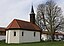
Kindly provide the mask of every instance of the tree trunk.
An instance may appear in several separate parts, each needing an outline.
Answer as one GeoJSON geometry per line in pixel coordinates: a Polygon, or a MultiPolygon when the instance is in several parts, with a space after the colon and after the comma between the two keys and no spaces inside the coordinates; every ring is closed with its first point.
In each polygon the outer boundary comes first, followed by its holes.
{"type": "Polygon", "coordinates": [[[54,34],[51,35],[52,41],[54,41],[54,34]]]}

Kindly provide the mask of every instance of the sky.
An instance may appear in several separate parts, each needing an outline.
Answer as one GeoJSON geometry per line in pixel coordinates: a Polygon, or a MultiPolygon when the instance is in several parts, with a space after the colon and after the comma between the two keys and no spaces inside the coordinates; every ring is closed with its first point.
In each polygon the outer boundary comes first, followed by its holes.
{"type": "MultiPolygon", "coordinates": [[[[30,21],[30,15],[28,14],[30,14],[32,3],[33,5],[33,6],[36,14],[36,12],[37,6],[42,3],[44,3],[48,0],[0,0],[0,27],[6,27],[10,24],[13,19],[18,19],[26,21],[30,21]]],[[[57,4],[58,5],[62,8],[63,12],[64,10],[64,0],[54,0],[57,4]]]]}

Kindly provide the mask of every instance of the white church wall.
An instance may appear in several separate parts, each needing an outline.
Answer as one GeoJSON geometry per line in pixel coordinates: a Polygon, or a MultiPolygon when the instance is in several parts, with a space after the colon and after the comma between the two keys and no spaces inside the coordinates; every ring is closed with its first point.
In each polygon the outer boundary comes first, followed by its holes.
{"type": "Polygon", "coordinates": [[[36,42],[40,41],[40,32],[36,32],[35,30],[35,38],[34,35],[34,31],[30,31],[22,30],[9,30],[7,31],[6,32],[6,43],[19,43],[32,42],[36,42]],[[16,32],[16,36],[14,36],[14,32],[16,32]],[[24,32],[24,33],[22,37],[22,32],[24,32]]]}
{"type": "Polygon", "coordinates": [[[40,41],[40,32],[35,32],[35,38],[34,35],[34,31],[30,31],[22,30],[20,32],[20,41],[21,43],[30,42],[35,42],[40,41]],[[22,36],[22,31],[25,33],[23,35],[25,36],[22,36]]]}
{"type": "Polygon", "coordinates": [[[9,30],[7,31],[6,32],[6,43],[19,43],[19,30],[9,30]],[[14,36],[14,32],[16,32],[16,36],[14,36]]]}

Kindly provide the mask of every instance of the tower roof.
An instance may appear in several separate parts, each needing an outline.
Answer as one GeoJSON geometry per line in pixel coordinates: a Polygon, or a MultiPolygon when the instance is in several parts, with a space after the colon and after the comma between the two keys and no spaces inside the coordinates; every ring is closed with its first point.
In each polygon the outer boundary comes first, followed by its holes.
{"type": "Polygon", "coordinates": [[[30,15],[31,14],[35,14],[34,11],[33,4],[32,6],[30,15]]]}

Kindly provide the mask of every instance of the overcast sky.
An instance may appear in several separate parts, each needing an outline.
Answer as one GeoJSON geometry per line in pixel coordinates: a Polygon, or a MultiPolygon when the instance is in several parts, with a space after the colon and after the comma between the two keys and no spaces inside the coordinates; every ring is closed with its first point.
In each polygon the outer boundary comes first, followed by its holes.
{"type": "MultiPolygon", "coordinates": [[[[0,27],[7,27],[9,24],[13,19],[19,19],[27,21],[29,21],[30,17],[29,16],[31,8],[32,3],[34,5],[35,13],[36,11],[37,5],[41,3],[44,3],[48,0],[0,0],[0,27]]],[[[62,9],[64,12],[64,0],[55,0],[55,1],[62,9]]]]}

